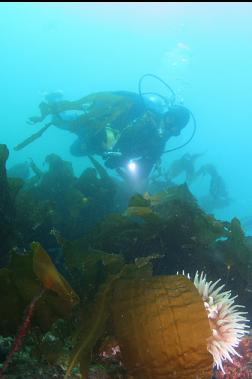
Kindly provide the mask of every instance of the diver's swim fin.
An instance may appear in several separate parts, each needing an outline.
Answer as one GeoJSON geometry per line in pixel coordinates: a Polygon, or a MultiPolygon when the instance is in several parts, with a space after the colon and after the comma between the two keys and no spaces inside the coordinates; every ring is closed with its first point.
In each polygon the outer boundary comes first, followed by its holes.
{"type": "Polygon", "coordinates": [[[22,149],[37,139],[41,137],[44,132],[48,129],[48,127],[52,125],[52,123],[49,123],[47,124],[37,132],[30,136],[22,142],[14,147],[14,150],[17,151],[21,150],[22,149]]]}

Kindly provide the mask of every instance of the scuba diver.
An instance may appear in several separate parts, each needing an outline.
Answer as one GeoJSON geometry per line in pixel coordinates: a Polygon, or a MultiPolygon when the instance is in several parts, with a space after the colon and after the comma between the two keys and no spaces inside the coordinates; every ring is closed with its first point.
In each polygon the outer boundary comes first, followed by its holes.
{"type": "Polygon", "coordinates": [[[225,183],[223,179],[219,174],[216,168],[213,164],[205,164],[198,170],[197,174],[198,176],[203,175],[203,176],[207,175],[210,179],[209,188],[209,193],[199,201],[204,209],[209,212],[213,211],[215,209],[219,209],[224,208],[230,205],[231,201],[225,183]]]}
{"type": "MultiPolygon", "coordinates": [[[[45,121],[50,116],[49,122],[38,132],[14,148],[19,150],[40,136],[49,126],[53,125],[73,133],[79,136],[69,149],[73,156],[86,156],[96,154],[104,158],[106,168],[129,170],[133,173],[137,171],[138,177],[147,178],[152,169],[165,151],[166,142],[173,136],[179,136],[181,131],[188,123],[192,114],[185,106],[175,104],[175,95],[171,88],[160,78],[151,74],[146,74],[139,80],[139,93],[124,91],[98,92],[86,96],[76,101],[68,101],[63,99],[63,95],[61,91],[46,94],[45,99],[39,106],[41,115],[29,117],[29,123],[34,124],[45,121]],[[150,76],[162,82],[173,93],[170,100],[156,93],[142,92],[142,81],[146,76],[150,76]]],[[[193,117],[194,129],[191,137],[182,147],[191,140],[195,132],[195,121],[193,117]]],[[[176,148],[168,151],[176,150],[176,148]]]]}
{"type": "Polygon", "coordinates": [[[180,135],[181,131],[187,124],[190,117],[190,113],[185,107],[178,105],[173,105],[168,111],[163,114],[159,114],[149,110],[126,126],[122,131],[119,138],[115,144],[111,153],[106,154],[107,158],[105,165],[110,168],[125,167],[127,166],[130,170],[136,172],[137,177],[148,177],[154,166],[159,160],[165,150],[166,143],[171,137],[180,135]]]}

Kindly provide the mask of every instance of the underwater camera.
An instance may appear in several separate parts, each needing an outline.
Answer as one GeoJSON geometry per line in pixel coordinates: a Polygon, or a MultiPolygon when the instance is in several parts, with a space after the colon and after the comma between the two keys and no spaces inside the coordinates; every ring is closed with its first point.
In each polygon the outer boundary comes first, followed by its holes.
{"type": "Polygon", "coordinates": [[[141,157],[140,157],[132,159],[128,159],[126,160],[123,156],[121,152],[116,152],[112,151],[108,152],[106,152],[103,156],[104,161],[105,159],[105,166],[111,169],[115,169],[122,168],[130,174],[133,175],[137,174],[139,166],[138,161],[143,158],[141,157]]]}

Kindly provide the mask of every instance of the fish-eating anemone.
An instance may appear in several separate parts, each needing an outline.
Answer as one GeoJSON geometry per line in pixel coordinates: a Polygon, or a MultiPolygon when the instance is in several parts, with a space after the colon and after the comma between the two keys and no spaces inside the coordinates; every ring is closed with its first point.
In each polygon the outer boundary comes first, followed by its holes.
{"type": "Polygon", "coordinates": [[[114,290],[113,303],[113,318],[115,335],[118,341],[121,350],[123,362],[131,377],[135,379],[211,379],[213,364],[222,369],[222,361],[226,359],[232,360],[231,355],[236,353],[235,349],[238,345],[241,338],[246,332],[248,322],[243,313],[238,311],[238,306],[234,305],[234,298],[229,291],[221,292],[223,286],[217,288],[218,281],[214,283],[206,281],[206,277],[203,273],[199,276],[197,272],[193,282],[184,275],[164,276],[158,276],[144,279],[142,278],[120,281],[114,290]]]}
{"type": "Polygon", "coordinates": [[[217,286],[220,281],[220,279],[213,283],[212,281],[207,282],[206,275],[202,272],[200,276],[197,271],[194,278],[194,284],[203,300],[208,317],[210,326],[212,333],[211,337],[207,341],[207,349],[213,356],[216,367],[224,372],[222,361],[229,360],[232,364],[232,355],[240,356],[235,349],[239,344],[242,338],[247,331],[249,319],[248,321],[245,316],[246,312],[242,312],[238,309],[244,306],[234,304],[234,301],[237,296],[232,296],[230,291],[222,291],[225,285],[217,286]]]}

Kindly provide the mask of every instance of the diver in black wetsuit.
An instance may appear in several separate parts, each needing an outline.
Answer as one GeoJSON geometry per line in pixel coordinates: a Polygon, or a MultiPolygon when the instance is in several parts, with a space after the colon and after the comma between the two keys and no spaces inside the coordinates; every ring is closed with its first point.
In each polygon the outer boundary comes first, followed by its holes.
{"type": "Polygon", "coordinates": [[[167,112],[162,115],[155,113],[151,111],[147,111],[142,115],[134,120],[123,129],[118,139],[113,148],[113,152],[118,153],[118,156],[110,156],[105,163],[107,167],[113,168],[125,166],[129,162],[136,162],[139,175],[147,177],[164,152],[166,143],[171,137],[179,135],[181,131],[187,124],[190,118],[190,112],[184,106],[172,106],[167,112]]]}
{"type": "Polygon", "coordinates": [[[172,136],[178,136],[183,128],[188,124],[191,113],[188,109],[181,105],[177,105],[173,103],[168,106],[162,102],[162,96],[149,96],[144,94],[124,91],[113,91],[109,92],[100,92],[88,95],[76,101],[64,101],[61,94],[57,92],[47,95],[46,100],[39,105],[41,116],[30,117],[29,122],[33,124],[45,120],[48,116],[51,117],[51,124],[78,135],[77,140],[72,144],[70,151],[75,156],[84,156],[96,154],[104,158],[106,167],[114,169],[121,168],[137,168],[139,177],[147,177],[164,152],[166,143],[172,136]]]}

